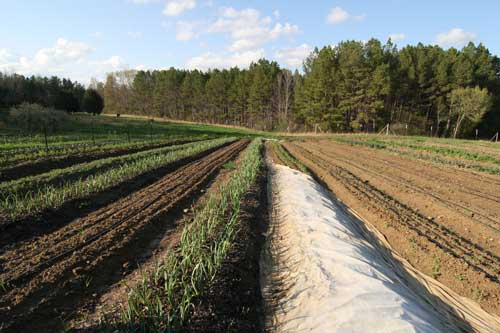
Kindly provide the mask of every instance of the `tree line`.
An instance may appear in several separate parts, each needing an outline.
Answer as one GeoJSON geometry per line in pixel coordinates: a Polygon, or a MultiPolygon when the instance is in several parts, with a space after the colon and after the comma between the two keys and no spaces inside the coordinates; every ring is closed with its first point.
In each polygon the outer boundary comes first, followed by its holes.
{"type": "MultiPolygon", "coordinates": [[[[145,71],[126,70],[108,74],[104,83],[93,80],[88,88],[103,97],[105,103],[104,113],[132,114],[202,122],[244,126],[256,129],[288,131],[308,131],[377,132],[390,123],[391,130],[400,133],[455,137],[470,137],[477,129],[483,138],[500,130],[500,60],[483,45],[470,43],[460,50],[454,48],[444,49],[438,46],[420,44],[399,49],[389,40],[384,44],[374,38],[366,42],[348,41],[314,50],[304,61],[302,72],[281,68],[276,62],[263,59],[251,64],[248,68],[215,69],[207,71],[176,69],[145,71]]],[[[54,78],[27,78],[17,75],[0,75],[0,108],[26,101],[73,112],[82,110],[84,87],[69,80],[54,78]]]]}
{"type": "Polygon", "coordinates": [[[245,126],[251,128],[269,130],[309,131],[313,130],[350,132],[357,131],[376,132],[391,123],[391,130],[401,133],[441,136],[470,136],[477,128],[483,136],[494,134],[500,127],[500,61],[482,45],[469,44],[460,50],[420,44],[399,49],[390,41],[384,44],[374,38],[366,42],[348,41],[314,50],[304,62],[302,73],[282,68],[276,63],[263,59],[250,65],[248,69],[216,69],[207,71],[174,69],[155,71],[125,71],[109,74],[104,84],[95,84],[106,100],[105,112],[138,114],[176,119],[245,126]]]}
{"type": "Polygon", "coordinates": [[[0,72],[0,110],[7,110],[14,108],[18,111],[23,109],[30,110],[41,110],[41,108],[33,107],[28,105],[37,105],[50,111],[50,109],[69,112],[78,112],[101,113],[104,106],[104,101],[100,94],[95,90],[90,88],[86,89],[83,85],[65,78],[61,79],[55,76],[49,77],[34,76],[26,77],[22,75],[14,74],[5,74],[0,72]],[[26,107],[19,107],[24,104],[26,107]]]}

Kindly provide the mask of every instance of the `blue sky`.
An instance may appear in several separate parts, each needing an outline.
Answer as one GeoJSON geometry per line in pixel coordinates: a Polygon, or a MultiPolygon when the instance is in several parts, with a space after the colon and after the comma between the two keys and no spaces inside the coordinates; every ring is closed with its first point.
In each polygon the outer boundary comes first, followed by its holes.
{"type": "Polygon", "coordinates": [[[419,43],[460,47],[469,41],[482,42],[495,54],[500,54],[500,19],[500,2],[492,0],[460,1],[395,0],[285,1],[280,0],[254,1],[190,0],[89,0],[85,1],[55,0],[23,0],[17,1],[1,0],[2,18],[0,22],[0,70],[25,74],[60,75],[88,83],[91,77],[104,78],[106,72],[124,69],[158,69],[171,67],[208,69],[216,67],[245,66],[261,57],[278,61],[281,65],[291,68],[299,68],[303,58],[316,46],[320,47],[348,39],[365,40],[374,37],[384,41],[392,35],[398,46],[419,43]]]}

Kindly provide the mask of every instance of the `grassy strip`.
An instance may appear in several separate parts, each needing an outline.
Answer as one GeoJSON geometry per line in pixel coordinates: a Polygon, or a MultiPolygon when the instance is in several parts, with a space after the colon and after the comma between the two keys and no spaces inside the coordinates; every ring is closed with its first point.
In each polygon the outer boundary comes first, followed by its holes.
{"type": "Polygon", "coordinates": [[[273,142],[273,147],[279,158],[287,164],[293,166],[294,166],[304,173],[309,174],[307,167],[294,157],[291,155],[289,153],[281,144],[277,142],[273,142]]]}
{"type": "Polygon", "coordinates": [[[235,138],[222,138],[213,140],[198,142],[175,147],[165,147],[153,153],[149,152],[144,152],[138,153],[141,158],[133,158],[118,166],[102,172],[94,174],[57,186],[50,185],[39,188],[35,191],[31,191],[23,195],[14,193],[8,196],[0,202],[0,210],[9,216],[13,219],[20,216],[33,214],[49,208],[56,208],[69,200],[83,198],[91,194],[99,192],[149,171],[156,169],[167,164],[183,158],[188,157],[223,144],[235,138]]]}
{"type": "Polygon", "coordinates": [[[189,315],[189,311],[193,308],[193,299],[201,294],[203,287],[212,280],[229,250],[238,228],[238,218],[240,211],[240,203],[244,195],[255,181],[262,164],[261,150],[263,142],[259,139],[255,139],[245,151],[243,159],[239,167],[228,181],[220,187],[218,193],[212,194],[195,214],[193,221],[184,228],[178,249],[170,252],[154,270],[148,274],[144,274],[142,280],[129,295],[127,306],[124,310],[119,325],[123,329],[135,332],[170,332],[179,330],[189,315]]]}
{"type": "Polygon", "coordinates": [[[500,169],[492,166],[487,166],[479,164],[471,163],[459,160],[449,160],[442,157],[438,155],[431,155],[423,154],[417,151],[413,151],[409,152],[399,150],[391,148],[390,145],[384,144],[387,142],[375,141],[371,140],[365,141],[351,140],[343,138],[336,138],[336,141],[348,144],[352,146],[364,146],[376,149],[382,149],[399,156],[405,156],[416,159],[429,161],[434,163],[453,166],[456,167],[474,170],[487,173],[494,175],[500,175],[500,169]]]}

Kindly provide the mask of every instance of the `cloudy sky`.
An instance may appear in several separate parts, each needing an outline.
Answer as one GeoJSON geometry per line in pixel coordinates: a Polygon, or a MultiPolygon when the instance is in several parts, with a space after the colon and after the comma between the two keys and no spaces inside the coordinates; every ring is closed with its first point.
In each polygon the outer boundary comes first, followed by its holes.
{"type": "Polygon", "coordinates": [[[495,54],[500,54],[500,19],[500,0],[457,1],[443,0],[376,0],[306,1],[278,0],[238,1],[202,0],[1,0],[0,41],[0,71],[15,72],[27,75],[34,74],[65,76],[87,84],[91,77],[103,78],[106,72],[124,69],[158,69],[171,67],[207,69],[236,66],[244,67],[262,57],[275,60],[288,68],[300,68],[302,60],[314,47],[335,44],[344,39],[366,40],[373,37],[386,41],[390,36],[399,46],[421,42],[428,44],[438,44],[444,47],[460,47],[469,41],[482,42],[495,54]]]}

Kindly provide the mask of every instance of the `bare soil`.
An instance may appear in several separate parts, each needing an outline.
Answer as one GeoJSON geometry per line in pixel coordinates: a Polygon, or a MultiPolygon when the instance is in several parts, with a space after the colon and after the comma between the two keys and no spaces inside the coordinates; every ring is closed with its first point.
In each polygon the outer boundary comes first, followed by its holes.
{"type": "Polygon", "coordinates": [[[474,299],[488,312],[500,315],[500,196],[500,177],[480,174],[448,167],[435,166],[424,162],[407,159],[377,150],[341,144],[328,140],[288,143],[283,146],[326,183],[332,192],[347,205],[373,224],[382,232],[394,249],[418,269],[442,282],[460,295],[474,299]]]}
{"type": "Polygon", "coordinates": [[[66,201],[61,207],[47,209],[39,213],[25,216],[15,220],[12,220],[0,214],[0,254],[7,249],[11,248],[19,242],[31,242],[32,239],[42,236],[47,233],[52,232],[69,223],[78,217],[88,214],[133,192],[141,189],[152,184],[167,174],[188,163],[199,159],[211,153],[220,148],[228,145],[230,143],[226,143],[219,147],[208,149],[192,156],[184,158],[137,176],[127,181],[100,192],[96,193],[84,198],[66,201]]]}
{"type": "MultiPolygon", "coordinates": [[[[221,184],[225,183],[230,177],[235,172],[236,168],[228,168],[222,167],[216,171],[214,176],[207,185],[191,196],[188,203],[182,206],[187,208],[174,210],[178,213],[174,218],[174,212],[170,212],[170,216],[173,220],[175,227],[163,234],[158,234],[157,237],[151,240],[151,251],[145,251],[140,258],[136,258],[137,265],[129,272],[125,272],[125,275],[98,297],[89,299],[86,303],[77,309],[73,317],[67,324],[71,331],[80,332],[96,332],[94,331],[112,332],[116,330],[113,324],[119,317],[122,310],[126,308],[126,303],[128,298],[128,294],[141,279],[143,275],[147,275],[154,269],[155,265],[173,249],[177,249],[183,227],[188,223],[193,220],[195,211],[203,205],[207,198],[219,191],[221,184]]],[[[241,153],[233,160],[236,166],[241,165],[242,153],[241,153]]]]}
{"type": "Polygon", "coordinates": [[[174,211],[183,205],[200,187],[204,186],[222,165],[233,158],[247,145],[248,141],[242,140],[219,149],[205,157],[189,163],[168,174],[144,189],[133,193],[90,214],[72,221],[63,227],[27,243],[23,242],[1,254],[0,259],[1,266],[0,279],[6,283],[6,290],[0,294],[0,321],[3,325],[3,331],[25,331],[50,332],[65,329],[67,318],[73,318],[75,310],[90,298],[95,298],[113,284],[136,267],[134,260],[151,251],[151,240],[174,229],[175,221],[174,211]]]}

